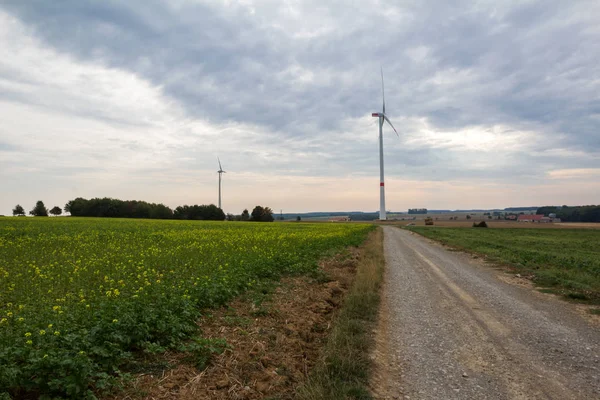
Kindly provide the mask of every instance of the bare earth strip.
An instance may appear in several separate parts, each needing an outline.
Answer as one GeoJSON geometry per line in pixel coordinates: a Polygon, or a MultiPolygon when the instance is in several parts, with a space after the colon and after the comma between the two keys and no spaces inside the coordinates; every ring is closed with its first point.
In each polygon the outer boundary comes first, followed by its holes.
{"type": "Polygon", "coordinates": [[[372,387],[376,399],[408,398],[413,399],[600,399],[600,328],[591,321],[580,316],[573,305],[524,287],[510,284],[498,277],[499,272],[482,265],[467,254],[452,252],[415,234],[393,227],[384,227],[384,245],[386,261],[386,272],[375,358],[375,374],[372,387]]]}

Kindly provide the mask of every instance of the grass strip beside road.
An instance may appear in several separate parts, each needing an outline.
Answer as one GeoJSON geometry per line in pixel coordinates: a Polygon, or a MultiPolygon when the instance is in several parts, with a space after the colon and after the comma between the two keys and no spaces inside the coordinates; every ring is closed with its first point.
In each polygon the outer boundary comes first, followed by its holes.
{"type": "Polygon", "coordinates": [[[368,389],[371,366],[369,355],[373,344],[372,331],[377,319],[384,265],[383,240],[383,229],[379,228],[372,232],[363,246],[354,283],[347,295],[325,347],[321,361],[312,369],[307,383],[298,389],[297,398],[301,400],[372,399],[368,389]]]}
{"type": "Polygon", "coordinates": [[[410,230],[458,249],[484,255],[491,261],[511,266],[521,275],[530,276],[537,285],[572,299],[600,303],[600,231],[580,229],[495,229],[420,227],[411,227],[410,230]]]}

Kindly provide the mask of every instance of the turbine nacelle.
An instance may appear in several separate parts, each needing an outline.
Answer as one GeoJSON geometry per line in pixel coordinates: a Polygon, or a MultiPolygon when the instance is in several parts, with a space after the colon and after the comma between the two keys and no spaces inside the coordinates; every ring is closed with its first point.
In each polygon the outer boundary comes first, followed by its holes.
{"type": "Polygon", "coordinates": [[[388,118],[384,113],[372,113],[372,117],[376,117],[381,118],[389,124],[392,128],[398,137],[399,137],[399,135],[397,131],[391,122],[388,118]]]}

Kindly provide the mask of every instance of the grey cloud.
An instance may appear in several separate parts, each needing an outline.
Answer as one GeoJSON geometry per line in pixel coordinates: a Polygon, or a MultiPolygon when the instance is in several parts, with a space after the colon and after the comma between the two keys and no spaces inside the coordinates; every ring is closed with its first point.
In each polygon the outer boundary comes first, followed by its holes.
{"type": "MultiPolygon", "coordinates": [[[[276,131],[281,139],[308,138],[339,130],[342,119],[360,117],[380,108],[379,65],[385,66],[388,110],[392,117],[427,118],[434,128],[445,130],[499,124],[525,129],[534,126],[553,139],[539,143],[539,151],[552,147],[600,150],[599,96],[600,56],[596,49],[600,33],[589,13],[599,16],[597,7],[588,2],[536,1],[525,4],[504,2],[475,7],[472,2],[411,2],[401,5],[353,6],[341,1],[316,9],[317,1],[299,5],[300,20],[289,20],[283,5],[277,2],[253,15],[240,8],[194,4],[175,9],[160,2],[50,2],[41,0],[29,2],[9,2],[2,6],[35,29],[36,34],[52,46],[84,60],[93,60],[133,71],[165,88],[165,92],[183,104],[189,114],[214,122],[231,121],[252,123],[276,131]],[[296,26],[319,28],[317,21],[330,31],[312,38],[293,37],[296,26]],[[316,82],[294,80],[282,73],[296,65],[314,74],[316,82]],[[422,46],[425,53],[421,61],[412,59],[408,51],[422,46]],[[397,12],[390,17],[382,16],[387,9],[397,12]]],[[[478,174],[439,167],[454,162],[425,149],[400,152],[397,163],[390,157],[390,170],[412,171],[413,176],[421,176],[419,168],[429,165],[441,176],[478,174]]],[[[331,159],[332,171],[374,164],[358,147],[348,144],[331,159]]],[[[520,162],[515,153],[512,167],[487,174],[521,176],[537,168],[527,156],[520,162]]],[[[321,173],[318,168],[305,166],[306,170],[321,173]]]]}
{"type": "Polygon", "coordinates": [[[13,144],[0,141],[0,152],[11,152],[18,151],[20,150],[20,146],[17,146],[13,144]]]}

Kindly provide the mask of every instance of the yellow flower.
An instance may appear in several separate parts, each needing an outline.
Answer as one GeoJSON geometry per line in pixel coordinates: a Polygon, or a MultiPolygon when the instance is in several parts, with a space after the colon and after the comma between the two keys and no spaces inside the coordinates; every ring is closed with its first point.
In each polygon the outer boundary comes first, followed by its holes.
{"type": "Polygon", "coordinates": [[[112,321],[113,323],[117,323],[118,321],[118,319],[113,319],[112,321]]]}
{"type": "Polygon", "coordinates": [[[58,331],[54,331],[54,335],[57,336],[61,335],[60,334],[60,332],[58,331]]]}
{"type": "Polygon", "coordinates": [[[53,324],[49,324],[48,327],[48,328],[52,328],[53,326],[53,324]]]}
{"type": "Polygon", "coordinates": [[[40,330],[39,333],[41,335],[45,335],[46,333],[46,331],[44,330],[40,330]]]}
{"type": "Polygon", "coordinates": [[[23,319],[25,318],[22,317],[18,318],[19,323],[20,322],[23,322],[25,320],[23,319]]]}
{"type": "Polygon", "coordinates": [[[26,332],[25,335],[25,337],[30,337],[32,334],[30,332],[26,332]]]}
{"type": "Polygon", "coordinates": [[[27,340],[26,343],[28,345],[32,345],[33,342],[31,340],[27,340]]]}

